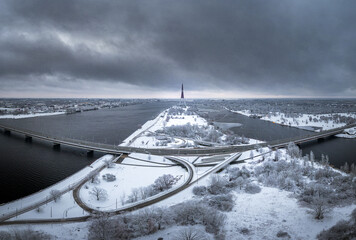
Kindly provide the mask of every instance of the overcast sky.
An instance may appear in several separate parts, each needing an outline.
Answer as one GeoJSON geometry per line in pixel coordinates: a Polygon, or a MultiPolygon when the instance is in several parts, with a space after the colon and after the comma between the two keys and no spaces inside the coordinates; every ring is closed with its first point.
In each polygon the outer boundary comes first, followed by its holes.
{"type": "Polygon", "coordinates": [[[7,0],[0,2],[0,97],[163,97],[179,97],[180,85],[184,82],[187,98],[294,97],[356,97],[356,1],[314,0],[272,0],[176,1],[134,0],[122,1],[90,0],[76,1],[68,0],[50,1],[28,0],[23,1],[7,0]]]}

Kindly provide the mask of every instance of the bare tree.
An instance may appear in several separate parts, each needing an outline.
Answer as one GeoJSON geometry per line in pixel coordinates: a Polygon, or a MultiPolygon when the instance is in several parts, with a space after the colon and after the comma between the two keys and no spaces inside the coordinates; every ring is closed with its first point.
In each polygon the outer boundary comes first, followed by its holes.
{"type": "Polygon", "coordinates": [[[95,187],[88,193],[90,194],[94,196],[95,196],[98,201],[101,200],[105,200],[107,198],[107,194],[106,190],[101,188],[95,187]]]}
{"type": "Polygon", "coordinates": [[[91,183],[96,184],[100,182],[98,175],[100,174],[97,173],[93,175],[91,179],[91,183]]]}
{"type": "Polygon", "coordinates": [[[132,191],[132,195],[134,199],[135,202],[138,201],[139,197],[139,189],[135,188],[133,188],[132,191]]]}
{"type": "Polygon", "coordinates": [[[52,199],[53,197],[54,202],[57,202],[61,197],[61,192],[58,190],[54,189],[50,191],[50,195],[52,199]]]}
{"type": "Polygon", "coordinates": [[[175,235],[173,239],[176,240],[206,240],[208,239],[205,233],[197,229],[192,227],[188,227],[181,230],[175,235]]]}
{"type": "Polygon", "coordinates": [[[27,229],[22,229],[24,230],[18,229],[14,229],[12,230],[13,234],[12,233],[13,237],[9,239],[20,240],[34,240],[32,239],[41,240],[47,240],[51,239],[51,236],[41,231],[35,231],[29,228],[27,229]]]}
{"type": "Polygon", "coordinates": [[[340,169],[345,172],[348,173],[350,172],[350,168],[348,164],[348,162],[345,162],[344,166],[341,166],[340,169]]]}
{"type": "Polygon", "coordinates": [[[239,188],[241,190],[243,186],[244,186],[246,182],[244,178],[240,176],[241,177],[239,177],[235,180],[236,184],[239,188]]]}
{"type": "Polygon", "coordinates": [[[254,155],[253,151],[250,151],[250,158],[253,159],[254,159],[254,155]]]}
{"type": "Polygon", "coordinates": [[[123,192],[120,197],[121,205],[124,206],[125,202],[126,196],[125,192],[123,192]]]}
{"type": "Polygon", "coordinates": [[[325,201],[323,201],[320,197],[316,197],[313,201],[312,206],[313,212],[315,219],[316,219],[320,220],[324,218],[324,216],[328,209],[327,208],[325,201]]]}
{"type": "Polygon", "coordinates": [[[165,174],[156,179],[153,185],[154,189],[155,189],[160,192],[161,192],[168,189],[172,187],[176,182],[177,181],[175,177],[170,174],[165,174]]]}
{"type": "Polygon", "coordinates": [[[141,198],[145,200],[148,197],[152,196],[153,188],[152,190],[152,185],[145,187],[140,187],[139,189],[141,198]]]}
{"type": "Polygon", "coordinates": [[[114,222],[109,219],[109,215],[104,213],[98,214],[100,215],[95,216],[90,225],[89,230],[88,239],[91,240],[98,240],[96,239],[105,240],[109,240],[114,238],[114,228],[113,223],[114,222]]]}
{"type": "Polygon", "coordinates": [[[212,174],[209,180],[210,185],[207,188],[210,193],[215,195],[220,194],[224,194],[228,192],[227,186],[228,182],[226,179],[216,174],[212,174]]]}

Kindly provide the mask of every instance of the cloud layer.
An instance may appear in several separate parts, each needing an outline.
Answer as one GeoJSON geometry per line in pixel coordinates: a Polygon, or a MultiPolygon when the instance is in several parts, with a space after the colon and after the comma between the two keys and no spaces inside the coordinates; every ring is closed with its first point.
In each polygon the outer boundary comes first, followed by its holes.
{"type": "Polygon", "coordinates": [[[228,97],[251,96],[330,96],[351,97],[356,95],[356,58],[355,1],[309,0],[279,1],[275,0],[233,1],[105,1],[69,1],[9,0],[0,3],[0,83],[0,94],[4,96],[57,96],[61,93],[65,96],[112,96],[114,87],[136,98],[138,93],[148,97],[159,96],[159,92],[179,90],[180,83],[184,81],[186,88],[194,92],[207,93],[210,97],[222,96],[221,91],[229,93],[228,97]]]}

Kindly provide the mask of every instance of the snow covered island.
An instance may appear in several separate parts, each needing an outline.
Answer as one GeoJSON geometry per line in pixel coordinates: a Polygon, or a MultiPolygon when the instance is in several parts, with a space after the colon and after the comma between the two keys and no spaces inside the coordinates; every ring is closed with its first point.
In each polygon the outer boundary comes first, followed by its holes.
{"type": "MultiPolygon", "coordinates": [[[[314,131],[318,131],[327,130],[344,126],[352,123],[356,121],[356,113],[341,113],[319,114],[305,114],[291,113],[271,112],[265,115],[252,113],[250,110],[242,110],[238,111],[225,108],[232,112],[244,115],[249,117],[258,118],[262,120],[269,121],[278,124],[288,126],[295,127],[306,130],[314,131]]],[[[356,138],[356,127],[345,130],[343,134],[336,135],[337,137],[352,138],[356,138]]]]}

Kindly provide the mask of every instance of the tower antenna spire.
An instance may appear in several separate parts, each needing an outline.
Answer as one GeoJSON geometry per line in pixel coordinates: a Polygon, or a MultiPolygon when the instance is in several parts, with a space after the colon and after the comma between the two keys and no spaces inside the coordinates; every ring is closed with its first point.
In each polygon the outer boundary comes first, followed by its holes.
{"type": "Polygon", "coordinates": [[[180,105],[182,106],[186,106],[186,104],[184,96],[184,87],[182,82],[181,88],[181,92],[180,105]]]}

